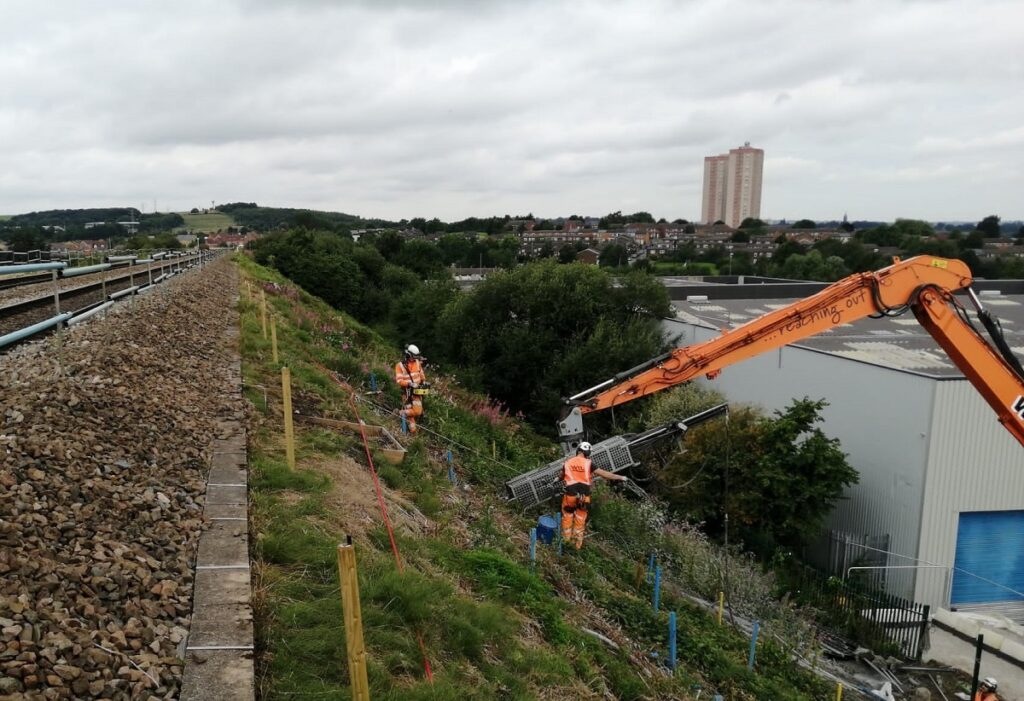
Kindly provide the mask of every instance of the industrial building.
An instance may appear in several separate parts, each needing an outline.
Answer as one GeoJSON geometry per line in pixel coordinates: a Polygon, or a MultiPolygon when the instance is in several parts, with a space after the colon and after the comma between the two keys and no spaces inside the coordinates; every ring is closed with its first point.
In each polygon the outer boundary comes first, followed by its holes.
{"type": "MultiPolygon", "coordinates": [[[[1024,456],[1024,449],[998,422],[995,414],[910,312],[900,318],[864,319],[727,368],[709,384],[725,394],[731,403],[748,403],[772,411],[785,408],[794,398],[826,399],[823,431],[839,439],[851,465],[860,472],[860,482],[848,490],[831,515],[821,541],[805,554],[814,562],[846,577],[854,566],[892,593],[930,605],[957,610],[992,610],[1024,623],[1024,456]]],[[[701,342],[820,290],[824,286],[816,283],[694,285],[691,281],[667,279],[677,317],[664,325],[680,346],[701,342]]],[[[1007,340],[1019,358],[1024,352],[1024,296],[1020,280],[1004,284],[978,282],[982,301],[1002,322],[1007,340]]]]}

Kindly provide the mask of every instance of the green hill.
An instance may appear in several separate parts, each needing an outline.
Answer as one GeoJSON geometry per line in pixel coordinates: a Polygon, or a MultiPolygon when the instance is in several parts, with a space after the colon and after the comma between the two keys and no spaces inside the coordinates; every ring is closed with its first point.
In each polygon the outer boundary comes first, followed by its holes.
{"type": "Polygon", "coordinates": [[[225,229],[232,226],[236,226],[235,220],[229,215],[221,212],[213,211],[214,212],[193,214],[182,212],[181,215],[184,220],[184,224],[180,229],[190,231],[207,233],[225,229]]]}
{"type": "Polygon", "coordinates": [[[401,465],[387,463],[377,443],[370,443],[405,571],[397,570],[360,438],[300,421],[296,429],[298,469],[287,469],[281,435],[282,408],[279,367],[271,361],[271,341],[264,339],[258,307],[247,290],[263,288],[276,325],[281,361],[291,368],[294,408],[301,415],[380,424],[401,437],[399,422],[388,408],[398,406],[398,390],[387,379],[398,352],[373,331],[309,295],[280,276],[242,257],[241,340],[246,395],[254,407],[251,451],[258,671],[263,699],[351,699],[334,548],[351,535],[356,546],[371,691],[374,699],[687,699],[720,693],[731,699],[821,699],[835,692],[790,660],[811,637],[786,607],[772,606],[755,567],[738,558],[725,559],[698,534],[671,526],[656,508],[599,488],[596,494],[591,537],[583,551],[559,556],[554,547],[539,545],[535,564],[528,557],[528,533],[537,516],[507,507],[498,496],[504,479],[554,459],[556,447],[449,379],[430,374],[435,387],[419,437],[401,439],[409,451],[401,465]],[[704,595],[719,586],[723,566],[735,580],[730,601],[738,609],[762,606],[764,627],[754,671],[746,669],[749,639],[686,598],[683,587],[704,595]],[[648,554],[657,549],[666,574],[659,612],[652,611],[651,586],[643,576],[648,554]],[[664,666],[669,610],[679,618],[679,665],[673,675],[664,666]],[[433,684],[426,679],[420,642],[433,670],[433,684]],[[456,485],[449,480],[449,452],[456,485]],[[371,372],[380,392],[371,392],[371,372]]]}

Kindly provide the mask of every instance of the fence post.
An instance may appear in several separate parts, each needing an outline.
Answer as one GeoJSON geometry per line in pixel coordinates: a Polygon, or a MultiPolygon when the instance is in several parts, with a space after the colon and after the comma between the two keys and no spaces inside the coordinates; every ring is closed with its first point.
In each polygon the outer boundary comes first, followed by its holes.
{"type": "Polygon", "coordinates": [[[265,291],[261,289],[260,294],[260,307],[261,313],[262,335],[265,341],[268,337],[267,309],[266,302],[265,291]]]}
{"type": "Polygon", "coordinates": [[[450,482],[453,486],[457,486],[457,478],[454,467],[453,462],[453,454],[450,448],[447,452],[448,474],[448,478],[450,482]]]}
{"type": "Polygon", "coordinates": [[[284,407],[284,428],[286,448],[286,458],[289,469],[294,470],[296,466],[292,409],[290,378],[290,370],[286,365],[282,369],[282,383],[284,407]]]}
{"type": "Polygon", "coordinates": [[[337,546],[340,585],[351,686],[354,701],[370,701],[366,663],[366,653],[363,638],[362,621],[354,547],[349,536],[346,544],[337,546]]]}
{"type": "Polygon", "coordinates": [[[270,327],[272,346],[272,362],[276,365],[279,361],[277,337],[276,324],[276,320],[272,320],[270,327]]]}
{"type": "Polygon", "coordinates": [[[531,566],[534,566],[536,563],[536,553],[537,531],[536,527],[532,527],[530,530],[530,540],[529,551],[531,566]]]}
{"type": "Polygon", "coordinates": [[[925,604],[923,608],[921,624],[918,633],[916,644],[916,652],[915,661],[921,661],[923,654],[924,641],[927,634],[927,631],[930,618],[930,605],[925,604]]]}
{"type": "Polygon", "coordinates": [[[975,661],[973,671],[972,684],[970,696],[971,700],[975,698],[978,691],[981,659],[983,651],[984,634],[978,634],[976,644],[975,661]]]}
{"type": "Polygon", "coordinates": [[[717,616],[717,624],[722,625],[724,609],[724,591],[719,591],[719,602],[717,616]]]}
{"type": "Polygon", "coordinates": [[[754,620],[753,625],[748,662],[748,669],[753,670],[755,661],[756,645],[759,634],[760,623],[754,620]]]}
{"type": "Polygon", "coordinates": [[[375,393],[378,391],[377,384],[377,379],[374,371],[370,371],[370,384],[371,392],[375,393]]]}
{"type": "MultiPolygon", "coordinates": [[[[63,323],[58,323],[56,328],[57,348],[58,366],[63,370],[63,323]]],[[[54,290],[54,295],[55,315],[60,315],[60,290],[57,269],[51,271],[54,290]]]]}
{"type": "Polygon", "coordinates": [[[841,682],[837,684],[836,697],[836,701],[842,701],[843,691],[843,685],[841,682]]]}
{"type": "Polygon", "coordinates": [[[669,617],[669,667],[674,672],[677,665],[677,628],[676,611],[671,611],[669,617]]]}
{"type": "Polygon", "coordinates": [[[655,567],[653,598],[653,610],[655,614],[659,611],[661,580],[661,565],[655,567]]]}

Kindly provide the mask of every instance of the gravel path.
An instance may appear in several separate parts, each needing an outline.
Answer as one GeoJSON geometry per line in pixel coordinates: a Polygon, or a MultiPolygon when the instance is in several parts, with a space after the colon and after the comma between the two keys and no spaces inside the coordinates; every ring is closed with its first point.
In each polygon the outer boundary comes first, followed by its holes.
{"type": "Polygon", "coordinates": [[[242,418],[243,408],[228,401],[227,371],[238,350],[226,341],[228,328],[238,323],[233,301],[238,288],[234,265],[225,258],[177,278],[104,318],[87,322],[64,334],[63,373],[58,366],[53,338],[19,347],[0,360],[0,699],[177,699],[182,670],[180,661],[189,623],[195,547],[202,525],[202,503],[209,445],[228,420],[242,418]]]}

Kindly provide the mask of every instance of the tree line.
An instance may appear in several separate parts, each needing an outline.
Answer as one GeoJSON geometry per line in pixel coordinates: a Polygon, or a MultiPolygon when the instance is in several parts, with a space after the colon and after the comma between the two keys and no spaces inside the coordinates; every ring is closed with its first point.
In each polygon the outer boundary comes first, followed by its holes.
{"type": "MultiPolygon", "coordinates": [[[[45,249],[52,243],[62,241],[124,239],[129,236],[128,230],[117,222],[135,222],[139,234],[152,234],[170,231],[185,224],[183,217],[176,213],[153,213],[145,214],[134,208],[93,208],[79,209],[49,210],[16,215],[5,221],[0,221],[0,236],[14,252],[45,249]]],[[[160,247],[176,247],[177,241],[172,244],[160,247]]]]}
{"type": "MultiPolygon", "coordinates": [[[[535,261],[497,272],[469,291],[460,292],[447,269],[446,262],[472,253],[443,238],[438,244],[388,235],[355,240],[332,232],[294,229],[265,236],[253,244],[253,256],[262,264],[274,267],[304,288],[373,327],[400,345],[415,342],[431,361],[451,367],[470,386],[501,402],[510,412],[522,412],[537,427],[549,433],[561,409],[561,398],[658,354],[666,346],[659,320],[671,312],[667,290],[654,278],[636,270],[617,280],[597,266],[560,265],[554,260],[535,261]]],[[[508,261],[516,260],[510,246],[508,261]]]]}

